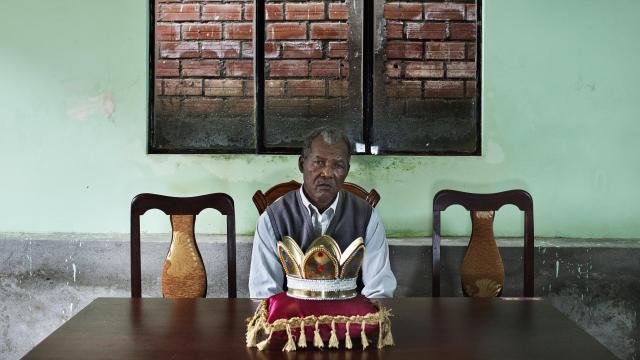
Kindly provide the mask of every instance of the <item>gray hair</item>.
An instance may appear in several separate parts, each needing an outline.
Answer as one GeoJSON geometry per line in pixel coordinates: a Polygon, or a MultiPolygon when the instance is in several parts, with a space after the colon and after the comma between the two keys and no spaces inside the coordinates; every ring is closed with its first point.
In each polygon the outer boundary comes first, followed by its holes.
{"type": "Polygon", "coordinates": [[[317,137],[321,136],[325,142],[329,144],[333,144],[337,143],[341,141],[345,143],[347,147],[348,155],[349,160],[354,148],[353,142],[351,140],[344,131],[331,127],[321,127],[314,130],[306,136],[302,150],[302,156],[307,157],[311,150],[311,144],[317,137]]]}

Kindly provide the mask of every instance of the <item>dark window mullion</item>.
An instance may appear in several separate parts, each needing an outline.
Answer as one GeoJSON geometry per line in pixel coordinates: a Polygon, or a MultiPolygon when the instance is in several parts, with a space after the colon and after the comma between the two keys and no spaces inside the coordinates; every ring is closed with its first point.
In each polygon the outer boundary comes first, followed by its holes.
{"type": "Polygon", "coordinates": [[[373,82],[374,60],[374,0],[363,0],[363,16],[362,37],[363,45],[362,80],[362,92],[363,102],[362,106],[363,112],[363,139],[365,143],[365,154],[371,154],[371,148],[373,121],[373,82]]]}
{"type": "Polygon", "coordinates": [[[254,87],[255,91],[254,96],[254,113],[255,125],[256,147],[256,154],[265,153],[265,133],[264,129],[265,105],[265,56],[264,52],[265,38],[265,0],[254,0],[253,44],[254,54],[254,87]]]}

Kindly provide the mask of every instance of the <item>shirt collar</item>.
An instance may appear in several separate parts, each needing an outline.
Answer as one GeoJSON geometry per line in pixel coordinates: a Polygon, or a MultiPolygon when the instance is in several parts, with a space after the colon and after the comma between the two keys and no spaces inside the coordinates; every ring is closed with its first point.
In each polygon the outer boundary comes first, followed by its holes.
{"type": "MultiPolygon", "coordinates": [[[[304,193],[302,185],[299,190],[304,207],[309,210],[309,213],[312,217],[311,209],[315,210],[319,215],[321,215],[317,207],[310,202],[304,193]]],[[[334,214],[335,213],[340,196],[340,192],[338,192],[336,197],[332,204],[329,207],[325,212],[329,209],[332,209],[334,214]]]]}

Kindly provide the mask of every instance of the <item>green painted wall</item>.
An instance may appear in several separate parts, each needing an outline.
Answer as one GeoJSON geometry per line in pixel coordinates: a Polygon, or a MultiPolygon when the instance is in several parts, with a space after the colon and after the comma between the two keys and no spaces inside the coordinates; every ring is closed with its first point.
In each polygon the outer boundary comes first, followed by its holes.
{"type": "MultiPolygon", "coordinates": [[[[598,1],[576,0],[555,1],[485,0],[484,51],[483,155],[479,157],[355,157],[349,180],[378,189],[383,196],[379,208],[391,236],[423,235],[431,232],[431,198],[439,188],[486,192],[523,187],[534,196],[537,236],[640,238],[639,144],[640,132],[640,41],[634,38],[640,35],[640,2],[633,0],[598,1]]],[[[59,0],[55,1],[16,1],[3,4],[0,28],[5,36],[0,45],[0,232],[128,232],[128,203],[137,192],[152,192],[184,196],[219,191],[230,193],[237,203],[238,233],[252,233],[257,215],[250,200],[254,190],[298,176],[295,156],[236,156],[146,155],[145,150],[147,111],[147,0],[59,0]]],[[[454,235],[469,230],[467,215],[459,208],[445,212],[444,229],[454,235]]],[[[522,223],[515,209],[507,209],[496,218],[498,234],[517,234],[522,223]]],[[[164,218],[153,213],[142,222],[146,231],[166,230],[164,218]]],[[[221,231],[219,220],[206,220],[204,230],[221,231]]]]}

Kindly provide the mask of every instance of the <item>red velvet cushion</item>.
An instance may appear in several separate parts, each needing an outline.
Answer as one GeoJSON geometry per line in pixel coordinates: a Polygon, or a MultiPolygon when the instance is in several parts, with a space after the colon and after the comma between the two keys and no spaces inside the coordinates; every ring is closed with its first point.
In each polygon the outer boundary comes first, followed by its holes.
{"type": "MultiPolygon", "coordinates": [[[[286,292],[284,292],[271,296],[268,300],[268,310],[267,323],[271,324],[278,319],[289,319],[294,317],[298,317],[302,318],[313,315],[318,316],[325,315],[338,316],[336,315],[348,316],[365,315],[371,313],[377,313],[378,309],[372,304],[370,300],[360,294],[354,298],[346,300],[303,300],[289,297],[286,292]]],[[[331,330],[331,324],[320,324],[319,327],[321,338],[325,341],[329,341],[331,330]]],[[[361,324],[356,322],[350,324],[349,332],[351,338],[360,338],[361,324]]],[[[336,322],[336,333],[338,340],[344,340],[346,331],[346,324],[336,322]]],[[[314,334],[315,326],[306,325],[305,328],[305,335],[308,341],[312,341],[314,334]]],[[[378,328],[378,325],[365,325],[365,332],[369,338],[378,328]]],[[[273,337],[281,339],[287,338],[286,332],[280,331],[273,334],[273,337]]],[[[294,336],[297,340],[299,333],[299,328],[297,329],[291,329],[294,336]]]]}

